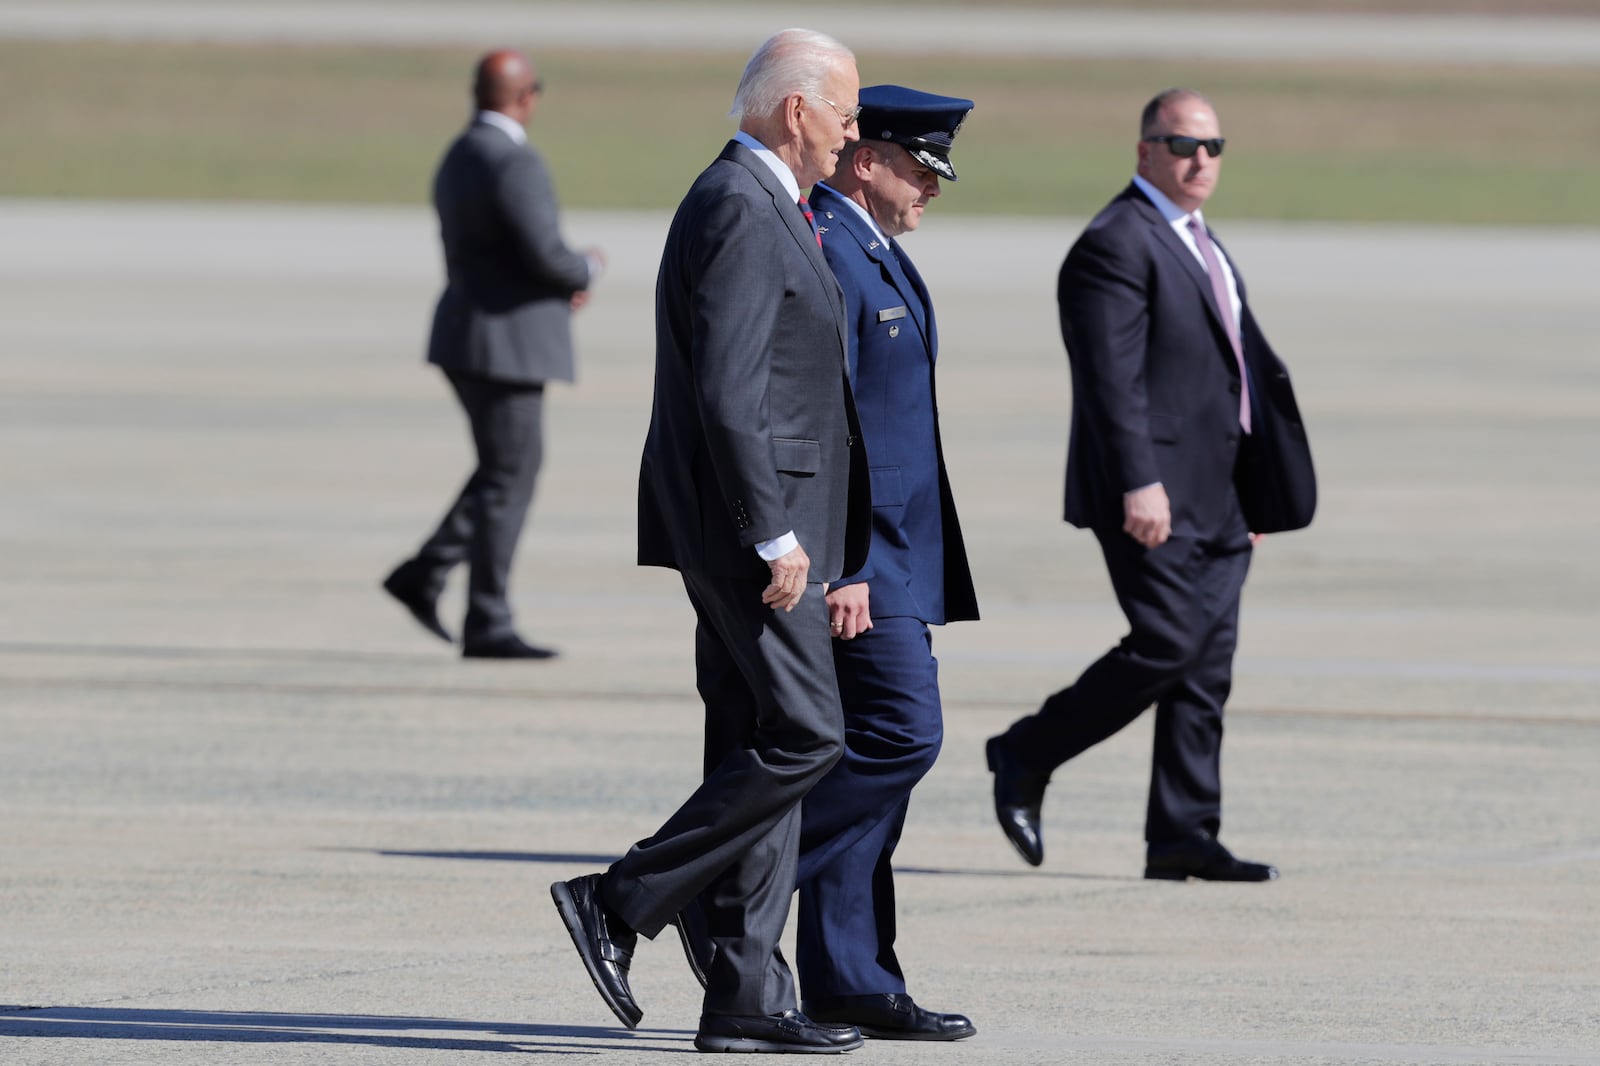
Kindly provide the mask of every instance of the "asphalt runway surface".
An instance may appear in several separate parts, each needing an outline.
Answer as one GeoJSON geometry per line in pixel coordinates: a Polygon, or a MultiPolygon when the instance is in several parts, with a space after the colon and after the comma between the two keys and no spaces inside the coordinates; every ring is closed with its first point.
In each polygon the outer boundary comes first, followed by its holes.
{"type": "Polygon", "coordinates": [[[175,40],[446,44],[486,47],[496,42],[523,44],[537,52],[548,47],[747,51],[779,28],[799,24],[830,32],[869,60],[874,53],[1164,57],[1173,58],[1461,62],[1516,66],[1600,64],[1600,19],[1578,17],[1336,13],[1292,11],[1123,10],[1116,7],[1047,9],[984,5],[981,10],[852,4],[698,3],[616,2],[526,4],[492,0],[462,3],[291,0],[269,4],[226,0],[0,0],[0,36],[49,39],[99,37],[127,40],[175,40]]]}
{"type": "MultiPolygon", "coordinates": [[[[466,663],[417,628],[376,586],[435,519],[469,467],[463,420],[420,354],[440,266],[425,210],[15,202],[0,202],[0,780],[0,1063],[445,1063],[515,1052],[641,1062],[692,1051],[698,992],[670,935],[640,948],[633,982],[647,1014],[639,1031],[618,1029],[584,977],[545,886],[596,868],[657,825],[694,784],[700,759],[689,611],[673,574],[632,566],[634,477],[650,399],[652,284],[665,215],[572,213],[568,237],[605,246],[614,264],[579,320],[581,382],[550,390],[548,458],[513,586],[524,631],[563,650],[552,664],[466,663]]],[[[1600,562],[1600,377],[1593,338],[1596,232],[1215,223],[1243,269],[1258,316],[1293,370],[1322,476],[1322,511],[1311,530],[1266,539],[1249,582],[1227,750],[1227,842],[1284,870],[1269,886],[1175,885],[1139,879],[1150,732],[1144,720],[1059,771],[1046,801],[1046,865],[1025,868],[994,826],[981,742],[1078,672],[1123,633],[1091,538],[1058,520],[1070,389],[1054,320],[1054,271],[1082,219],[945,219],[936,207],[906,245],[931,285],[940,317],[944,433],[985,619],[938,632],[948,731],[941,761],[918,792],[899,857],[902,955],[920,1002],[972,1015],[980,1035],[949,1048],[870,1042],[854,1059],[906,1063],[1600,1063],[1600,782],[1600,562]]],[[[459,623],[460,580],[446,592],[446,619],[459,623]]]]}

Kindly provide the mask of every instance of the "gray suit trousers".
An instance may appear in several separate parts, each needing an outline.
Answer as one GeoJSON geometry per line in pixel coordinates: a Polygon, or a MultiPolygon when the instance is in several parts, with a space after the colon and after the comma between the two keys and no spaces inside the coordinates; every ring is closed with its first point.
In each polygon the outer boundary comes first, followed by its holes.
{"type": "Polygon", "coordinates": [[[513,558],[531,501],[542,458],[542,384],[513,384],[449,371],[445,372],[469,420],[478,464],[438,527],[415,556],[426,577],[424,590],[436,598],[453,566],[466,561],[470,568],[468,603],[462,634],[465,644],[505,637],[515,631],[507,591],[513,558]]]}
{"type": "Polygon", "coordinates": [[[695,897],[700,897],[717,950],[704,1002],[706,1013],[752,1015],[776,1013],[796,1005],[794,980],[778,948],[795,886],[802,799],[839,759],[843,749],[843,720],[821,583],[812,583],[792,613],[770,609],[759,601],[765,582],[684,573],[683,580],[697,614],[696,647],[697,684],[706,713],[703,783],[653,837],[638,843],[605,873],[601,893],[631,927],[652,937],[695,897]]]}

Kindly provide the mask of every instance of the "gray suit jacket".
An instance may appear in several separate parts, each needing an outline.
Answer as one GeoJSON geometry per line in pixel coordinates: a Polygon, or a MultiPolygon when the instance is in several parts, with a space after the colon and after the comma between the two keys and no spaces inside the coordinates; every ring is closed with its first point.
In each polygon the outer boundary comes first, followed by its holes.
{"type": "Polygon", "coordinates": [[[793,530],[811,561],[810,581],[832,581],[861,567],[870,541],[870,495],[865,452],[847,378],[847,330],[843,297],[809,226],[769,168],[736,140],[695,180],[671,224],[658,277],[656,308],[656,372],[652,416],[642,458],[639,492],[639,562],[714,576],[763,578],[769,573],[753,546],[793,530]]]}
{"type": "Polygon", "coordinates": [[[501,129],[477,120],[449,148],[438,169],[433,189],[446,262],[447,284],[435,311],[427,359],[448,371],[518,384],[574,379],[574,360],[570,326],[570,297],[589,285],[587,259],[564,244],[559,231],[558,206],[543,159],[530,147],[516,144],[501,129]]]}

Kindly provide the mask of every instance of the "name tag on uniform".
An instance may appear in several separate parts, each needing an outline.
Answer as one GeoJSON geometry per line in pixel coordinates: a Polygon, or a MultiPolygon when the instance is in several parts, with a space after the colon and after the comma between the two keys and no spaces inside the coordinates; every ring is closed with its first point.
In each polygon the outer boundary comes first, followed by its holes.
{"type": "Polygon", "coordinates": [[[904,318],[907,314],[907,309],[904,305],[896,307],[877,311],[877,321],[884,322],[904,318]]]}

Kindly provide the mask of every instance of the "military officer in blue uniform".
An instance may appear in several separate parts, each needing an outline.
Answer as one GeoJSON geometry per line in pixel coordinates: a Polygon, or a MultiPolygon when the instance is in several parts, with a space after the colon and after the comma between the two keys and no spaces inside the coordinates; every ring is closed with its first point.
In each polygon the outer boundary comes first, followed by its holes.
{"type": "Polygon", "coordinates": [[[860,90],[859,141],[847,144],[833,177],[814,187],[810,200],[825,255],[844,291],[849,325],[848,360],[870,468],[873,505],[872,539],[867,564],[859,573],[833,584],[827,595],[838,679],[845,712],[847,751],[803,803],[796,956],[804,1012],[815,1021],[855,1024],[867,1037],[956,1041],[976,1032],[967,1017],[924,1010],[910,997],[894,949],[896,926],[892,857],[905,821],[911,792],[935,761],[942,740],[942,710],[929,626],[978,617],[973,584],[942,453],[935,390],[937,339],[934,311],[922,278],[895,238],[917,227],[927,203],[940,194],[940,180],[956,180],[949,149],[974,102],[881,84],[860,90]]]}
{"type": "MultiPolygon", "coordinates": [[[[932,767],[942,740],[942,712],[929,626],[979,617],[973,583],[942,454],[934,379],[937,339],[933,309],[922,278],[895,239],[918,226],[924,208],[956,174],[948,156],[952,142],[973,102],[882,84],[860,89],[859,140],[845,144],[832,177],[814,186],[809,202],[825,256],[842,288],[846,304],[849,372],[870,468],[872,532],[867,562],[859,572],[833,583],[826,597],[845,726],[846,752],[802,803],[797,959],[803,1013],[816,1023],[856,1025],[864,1036],[882,1039],[959,1040],[977,1031],[967,1016],[925,1010],[910,997],[894,948],[896,929],[892,855],[899,840],[913,788],[932,767]]],[[[717,951],[705,907],[695,902],[675,919],[692,971],[703,983],[717,951]]]]}

